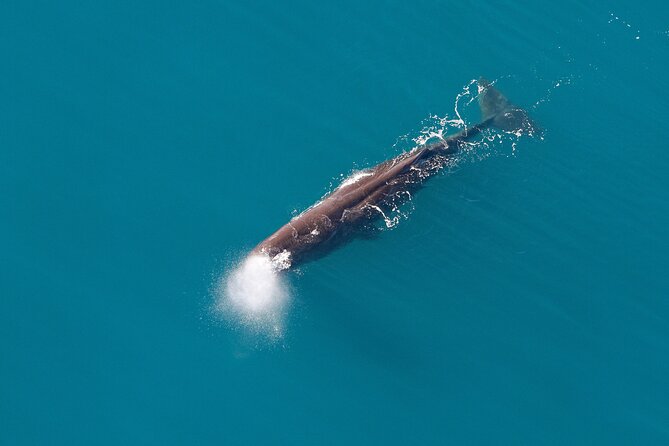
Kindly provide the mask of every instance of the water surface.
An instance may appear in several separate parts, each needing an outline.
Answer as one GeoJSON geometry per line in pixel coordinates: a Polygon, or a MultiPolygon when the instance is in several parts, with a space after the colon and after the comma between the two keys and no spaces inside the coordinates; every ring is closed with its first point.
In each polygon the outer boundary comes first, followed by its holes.
{"type": "Polygon", "coordinates": [[[669,432],[668,190],[665,121],[668,104],[669,9],[664,2],[525,3],[456,2],[316,4],[202,1],[181,3],[109,1],[88,4],[69,1],[4,2],[0,7],[0,201],[0,444],[27,444],[668,444],[669,432]],[[393,229],[351,244],[289,276],[292,298],[282,337],[270,341],[213,314],[215,283],[243,253],[329,190],[336,179],[401,152],[430,122],[430,116],[453,117],[456,95],[480,75],[496,80],[513,102],[526,106],[545,130],[544,140],[520,139],[514,151],[505,144],[434,179],[412,200],[413,212],[393,229]]]}

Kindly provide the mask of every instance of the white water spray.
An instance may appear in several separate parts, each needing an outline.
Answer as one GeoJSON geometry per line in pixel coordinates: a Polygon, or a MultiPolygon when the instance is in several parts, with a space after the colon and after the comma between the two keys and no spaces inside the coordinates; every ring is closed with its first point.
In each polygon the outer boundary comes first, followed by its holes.
{"type": "Polygon", "coordinates": [[[290,298],[290,292],[284,277],[279,272],[280,268],[269,257],[259,254],[255,254],[247,257],[227,274],[220,279],[215,291],[216,297],[216,312],[232,322],[257,334],[268,336],[275,339],[283,337],[284,329],[284,321],[290,298]]]}

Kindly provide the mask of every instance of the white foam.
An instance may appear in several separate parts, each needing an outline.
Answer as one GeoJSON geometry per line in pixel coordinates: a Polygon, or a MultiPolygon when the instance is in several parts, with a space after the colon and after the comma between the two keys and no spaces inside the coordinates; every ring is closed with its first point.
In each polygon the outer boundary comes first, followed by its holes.
{"type": "Polygon", "coordinates": [[[363,171],[359,171],[353,173],[340,184],[339,188],[341,188],[354,184],[364,177],[367,177],[373,175],[373,172],[363,171]]]}
{"type": "Polygon", "coordinates": [[[221,278],[216,290],[216,310],[221,316],[254,332],[274,338],[282,338],[284,331],[284,321],[290,298],[290,292],[284,277],[279,272],[283,265],[279,265],[267,256],[260,254],[254,254],[246,258],[226,275],[221,278]]]}

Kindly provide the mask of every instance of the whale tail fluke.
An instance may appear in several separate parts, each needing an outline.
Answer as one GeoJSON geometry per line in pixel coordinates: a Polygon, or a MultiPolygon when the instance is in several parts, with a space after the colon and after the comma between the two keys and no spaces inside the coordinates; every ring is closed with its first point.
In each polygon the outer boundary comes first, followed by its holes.
{"type": "Polygon", "coordinates": [[[511,132],[533,133],[534,125],[526,111],[510,103],[508,99],[488,81],[481,77],[478,82],[479,98],[479,103],[483,122],[487,122],[491,125],[504,131],[511,132]]]}

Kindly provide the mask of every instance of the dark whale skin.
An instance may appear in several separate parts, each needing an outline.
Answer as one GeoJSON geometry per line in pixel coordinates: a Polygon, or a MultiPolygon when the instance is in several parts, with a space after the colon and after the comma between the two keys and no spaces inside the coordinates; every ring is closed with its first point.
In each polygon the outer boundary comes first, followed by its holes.
{"type": "Polygon", "coordinates": [[[468,130],[467,135],[459,134],[439,143],[418,148],[355,174],[323,199],[290,221],[258,245],[252,252],[266,254],[273,258],[282,253],[288,257],[291,266],[303,259],[307,253],[317,247],[322,249],[341,241],[336,238],[349,235],[361,226],[383,216],[390,208],[409,198],[413,192],[421,186],[425,180],[446,165],[458,151],[460,144],[481,131],[478,126],[468,130]]]}
{"type": "Polygon", "coordinates": [[[428,179],[453,160],[464,144],[487,128],[492,127],[505,131],[521,132],[532,134],[533,125],[525,111],[512,105],[503,95],[482,77],[478,82],[479,90],[479,103],[482,115],[482,122],[434,144],[422,146],[353,175],[320,201],[291,220],[255,247],[251,254],[261,254],[269,256],[277,269],[286,269],[311,258],[321,256],[355,236],[361,227],[367,226],[371,221],[385,216],[386,212],[405,200],[428,179]]]}

